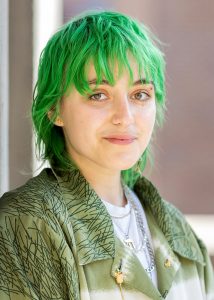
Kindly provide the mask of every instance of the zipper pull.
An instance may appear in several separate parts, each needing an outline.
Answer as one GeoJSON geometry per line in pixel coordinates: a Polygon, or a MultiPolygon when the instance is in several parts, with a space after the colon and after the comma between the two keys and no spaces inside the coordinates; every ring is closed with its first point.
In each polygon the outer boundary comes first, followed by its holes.
{"type": "Polygon", "coordinates": [[[124,279],[123,274],[120,270],[117,269],[115,273],[115,276],[117,284],[121,285],[122,284],[124,279]]]}
{"type": "Polygon", "coordinates": [[[115,272],[115,276],[116,282],[119,286],[122,299],[123,300],[124,300],[124,298],[122,288],[122,284],[124,280],[124,276],[122,270],[122,258],[120,261],[120,264],[118,268],[117,268],[115,272]]]}

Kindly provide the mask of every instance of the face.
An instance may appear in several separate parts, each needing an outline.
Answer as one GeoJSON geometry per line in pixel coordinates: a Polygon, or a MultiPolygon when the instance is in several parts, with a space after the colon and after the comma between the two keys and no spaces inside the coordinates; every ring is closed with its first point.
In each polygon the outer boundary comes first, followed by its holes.
{"type": "Polygon", "coordinates": [[[150,140],[155,122],[156,109],[154,88],[153,84],[145,84],[139,80],[138,67],[134,60],[131,64],[134,79],[132,84],[129,83],[129,73],[124,71],[112,87],[104,78],[102,83],[95,89],[96,77],[96,72],[92,63],[89,67],[89,80],[93,93],[83,97],[74,87],[69,95],[64,97],[61,103],[60,118],[57,119],[55,124],[63,127],[63,131],[66,139],[67,149],[72,158],[80,168],[84,168],[103,169],[115,172],[131,168],[138,160],[146,148],[150,140]]]}

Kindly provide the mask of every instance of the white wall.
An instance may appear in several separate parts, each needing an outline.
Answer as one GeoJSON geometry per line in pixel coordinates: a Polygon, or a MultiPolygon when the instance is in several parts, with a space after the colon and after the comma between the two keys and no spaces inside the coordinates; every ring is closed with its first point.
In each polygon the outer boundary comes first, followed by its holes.
{"type": "Polygon", "coordinates": [[[8,80],[9,80],[8,75],[9,66],[8,61],[9,38],[8,11],[8,0],[0,0],[0,195],[7,191],[9,186],[9,152],[8,131],[9,133],[9,117],[8,119],[9,111],[8,80]]]}
{"type": "MultiPolygon", "coordinates": [[[[63,0],[34,0],[33,5],[33,37],[33,85],[34,87],[37,77],[37,72],[40,53],[45,46],[48,40],[51,36],[63,23],[63,0]]],[[[37,159],[35,153],[36,153],[35,144],[35,140],[34,136],[32,141],[33,147],[33,173],[34,175],[38,174],[41,170],[40,166],[42,162],[37,159]]],[[[42,167],[48,166],[45,163],[42,167]]]]}

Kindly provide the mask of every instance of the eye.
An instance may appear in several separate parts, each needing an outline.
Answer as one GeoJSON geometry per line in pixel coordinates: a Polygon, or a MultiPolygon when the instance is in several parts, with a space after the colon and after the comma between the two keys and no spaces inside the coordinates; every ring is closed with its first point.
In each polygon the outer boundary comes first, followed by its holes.
{"type": "Polygon", "coordinates": [[[151,97],[147,92],[143,91],[139,91],[135,93],[131,98],[135,100],[145,101],[150,99],[151,97]]]}
{"type": "Polygon", "coordinates": [[[107,96],[103,93],[97,93],[95,94],[94,94],[88,97],[88,99],[97,101],[101,101],[107,99],[107,96]]]}

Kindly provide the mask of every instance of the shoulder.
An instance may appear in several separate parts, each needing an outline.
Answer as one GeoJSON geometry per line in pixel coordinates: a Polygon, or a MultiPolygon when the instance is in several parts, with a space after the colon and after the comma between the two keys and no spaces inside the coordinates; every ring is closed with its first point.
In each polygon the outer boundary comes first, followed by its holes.
{"type": "Polygon", "coordinates": [[[0,218],[5,217],[18,217],[29,216],[40,218],[44,220],[50,218],[50,215],[55,215],[62,212],[62,208],[64,204],[57,180],[56,180],[52,170],[47,168],[42,171],[38,176],[34,177],[28,181],[22,186],[14,190],[8,192],[3,195],[0,200],[0,218]]]}
{"type": "Polygon", "coordinates": [[[0,261],[0,299],[6,299],[6,291],[8,296],[7,299],[29,299],[29,294],[34,299],[53,299],[49,296],[53,294],[53,283],[54,285],[54,299],[67,299],[68,293],[79,293],[78,286],[78,279],[75,259],[73,242],[72,230],[68,231],[66,225],[63,227],[66,222],[66,210],[57,181],[52,173],[51,169],[44,169],[38,176],[31,179],[24,185],[14,190],[4,194],[0,201],[0,256],[2,259],[0,261]],[[69,273],[69,278],[65,277],[69,273]]]}
{"type": "Polygon", "coordinates": [[[149,180],[145,177],[141,177],[136,183],[134,187],[134,190],[143,204],[148,208],[150,208],[154,214],[158,216],[158,219],[161,223],[161,218],[169,218],[180,224],[181,223],[186,223],[185,218],[181,211],[172,204],[164,199],[163,198],[160,194],[156,186],[149,180]]]}

